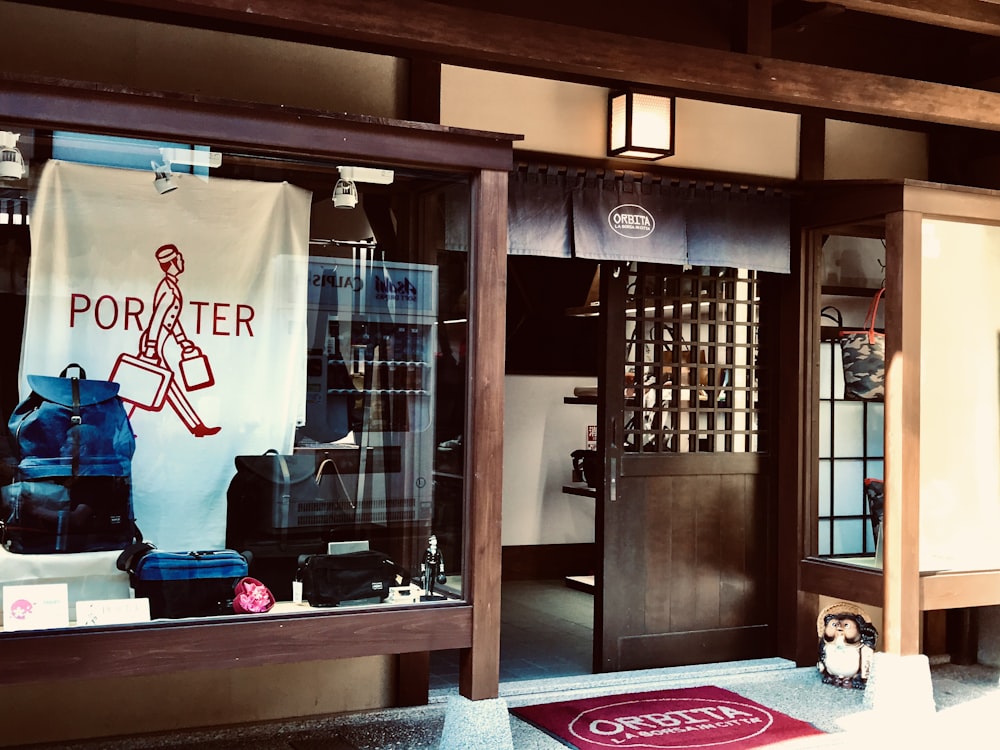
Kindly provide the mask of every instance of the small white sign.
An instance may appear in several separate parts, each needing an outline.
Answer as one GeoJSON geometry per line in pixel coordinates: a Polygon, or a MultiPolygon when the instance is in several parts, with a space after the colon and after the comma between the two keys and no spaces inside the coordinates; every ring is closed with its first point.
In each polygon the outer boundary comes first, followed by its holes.
{"type": "Polygon", "coordinates": [[[11,585],[3,586],[3,623],[5,631],[13,631],[68,627],[69,619],[68,587],[66,583],[23,585],[11,585]]]}
{"type": "Polygon", "coordinates": [[[105,625],[138,623],[150,621],[149,602],[148,598],[130,599],[82,600],[77,602],[76,609],[77,625],[105,625]]]}

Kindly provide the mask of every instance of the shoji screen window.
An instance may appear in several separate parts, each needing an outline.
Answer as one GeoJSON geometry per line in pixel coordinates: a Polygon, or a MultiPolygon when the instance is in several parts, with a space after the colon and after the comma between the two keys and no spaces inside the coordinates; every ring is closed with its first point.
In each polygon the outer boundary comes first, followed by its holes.
{"type": "Polygon", "coordinates": [[[875,546],[864,489],[864,478],[883,478],[883,403],[845,400],[842,355],[835,328],[824,325],[820,349],[819,434],[819,467],[818,554],[828,556],[875,556],[875,546]]]}

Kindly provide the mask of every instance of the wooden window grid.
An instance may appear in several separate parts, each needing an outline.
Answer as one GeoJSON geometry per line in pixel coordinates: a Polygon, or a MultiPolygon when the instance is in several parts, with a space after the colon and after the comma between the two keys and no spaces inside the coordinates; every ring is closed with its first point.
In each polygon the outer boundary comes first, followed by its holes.
{"type": "Polygon", "coordinates": [[[883,438],[883,404],[878,402],[849,401],[844,398],[843,364],[840,345],[836,339],[836,329],[823,330],[820,345],[820,428],[818,498],[818,555],[837,557],[873,556],[876,548],[868,503],[864,496],[864,477],[882,478],[884,469],[883,438]]]}
{"type": "Polygon", "coordinates": [[[755,272],[722,267],[698,267],[688,270],[675,266],[633,264],[628,273],[626,297],[626,413],[625,450],[647,453],[763,452],[765,445],[760,359],[758,355],[760,309],[759,279],[755,272]]]}

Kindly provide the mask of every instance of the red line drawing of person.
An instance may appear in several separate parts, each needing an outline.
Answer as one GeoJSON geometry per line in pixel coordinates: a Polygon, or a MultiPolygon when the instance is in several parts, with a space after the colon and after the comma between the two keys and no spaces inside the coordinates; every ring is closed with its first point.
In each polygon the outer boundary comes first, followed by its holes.
{"type": "MultiPolygon", "coordinates": [[[[182,358],[200,354],[200,350],[186,335],[180,320],[183,298],[177,278],[185,269],[184,256],[174,244],[166,244],[155,250],[155,257],[164,275],[154,291],[153,306],[149,324],[140,337],[139,346],[139,358],[173,371],[164,355],[164,345],[172,337],[180,348],[182,358]]],[[[220,426],[207,427],[196,412],[179,384],[175,374],[168,385],[165,400],[173,409],[184,424],[195,437],[213,436],[221,430],[220,426]]]]}

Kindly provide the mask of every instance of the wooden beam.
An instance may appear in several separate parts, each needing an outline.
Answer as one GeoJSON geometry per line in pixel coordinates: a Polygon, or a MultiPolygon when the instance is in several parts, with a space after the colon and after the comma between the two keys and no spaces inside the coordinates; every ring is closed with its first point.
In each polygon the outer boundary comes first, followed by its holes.
{"type": "MultiPolygon", "coordinates": [[[[1000,4],[978,0],[837,0],[835,4],[845,9],[936,26],[995,36],[1000,36],[1000,4]]],[[[826,0],[806,0],[826,6],[826,0]]]]}
{"type": "MultiPolygon", "coordinates": [[[[1000,130],[1000,97],[997,93],[684,45],[413,0],[386,0],[363,4],[348,0],[257,0],[251,4],[238,0],[123,0],[117,7],[134,14],[140,9],[155,10],[194,26],[203,19],[221,20],[237,30],[259,29],[261,34],[294,32],[335,45],[369,47],[407,57],[419,52],[447,63],[602,85],[632,83],[687,96],[794,112],[811,110],[1000,130]]],[[[952,0],[937,17],[972,23],[973,3],[952,0]]],[[[896,5],[913,13],[917,13],[916,2],[896,5]]],[[[891,9],[891,3],[871,3],[891,9]]]]}
{"type": "Polygon", "coordinates": [[[883,618],[883,649],[888,653],[903,655],[918,654],[920,646],[920,581],[919,558],[920,523],[920,431],[921,305],[926,303],[921,296],[921,234],[922,214],[914,211],[897,211],[886,215],[886,281],[885,324],[886,330],[885,419],[885,488],[883,577],[884,593],[883,618]]]}
{"type": "Polygon", "coordinates": [[[207,670],[399,653],[468,648],[472,640],[472,606],[436,605],[404,609],[378,606],[358,612],[343,611],[307,616],[282,614],[241,620],[236,618],[204,623],[174,622],[107,628],[72,628],[57,635],[42,630],[7,633],[0,640],[0,687],[20,683],[133,677],[197,670],[207,670]]]}
{"type": "Polygon", "coordinates": [[[743,37],[734,40],[734,50],[756,55],[768,56],[772,55],[772,0],[745,0],[745,5],[743,17],[743,37]]]}
{"type": "Polygon", "coordinates": [[[804,115],[800,121],[799,159],[798,176],[801,180],[817,181],[824,180],[825,173],[826,119],[815,115],[804,115]]]}
{"type": "Polygon", "coordinates": [[[473,436],[468,448],[466,477],[469,496],[466,544],[468,559],[465,594],[473,606],[473,645],[460,653],[459,693],[470,700],[496,698],[499,693],[500,604],[501,574],[502,476],[505,330],[505,317],[496,312],[506,308],[506,276],[507,224],[501,219],[507,215],[507,172],[484,170],[473,185],[474,245],[470,253],[470,320],[467,392],[469,405],[465,435],[473,436]]]}

